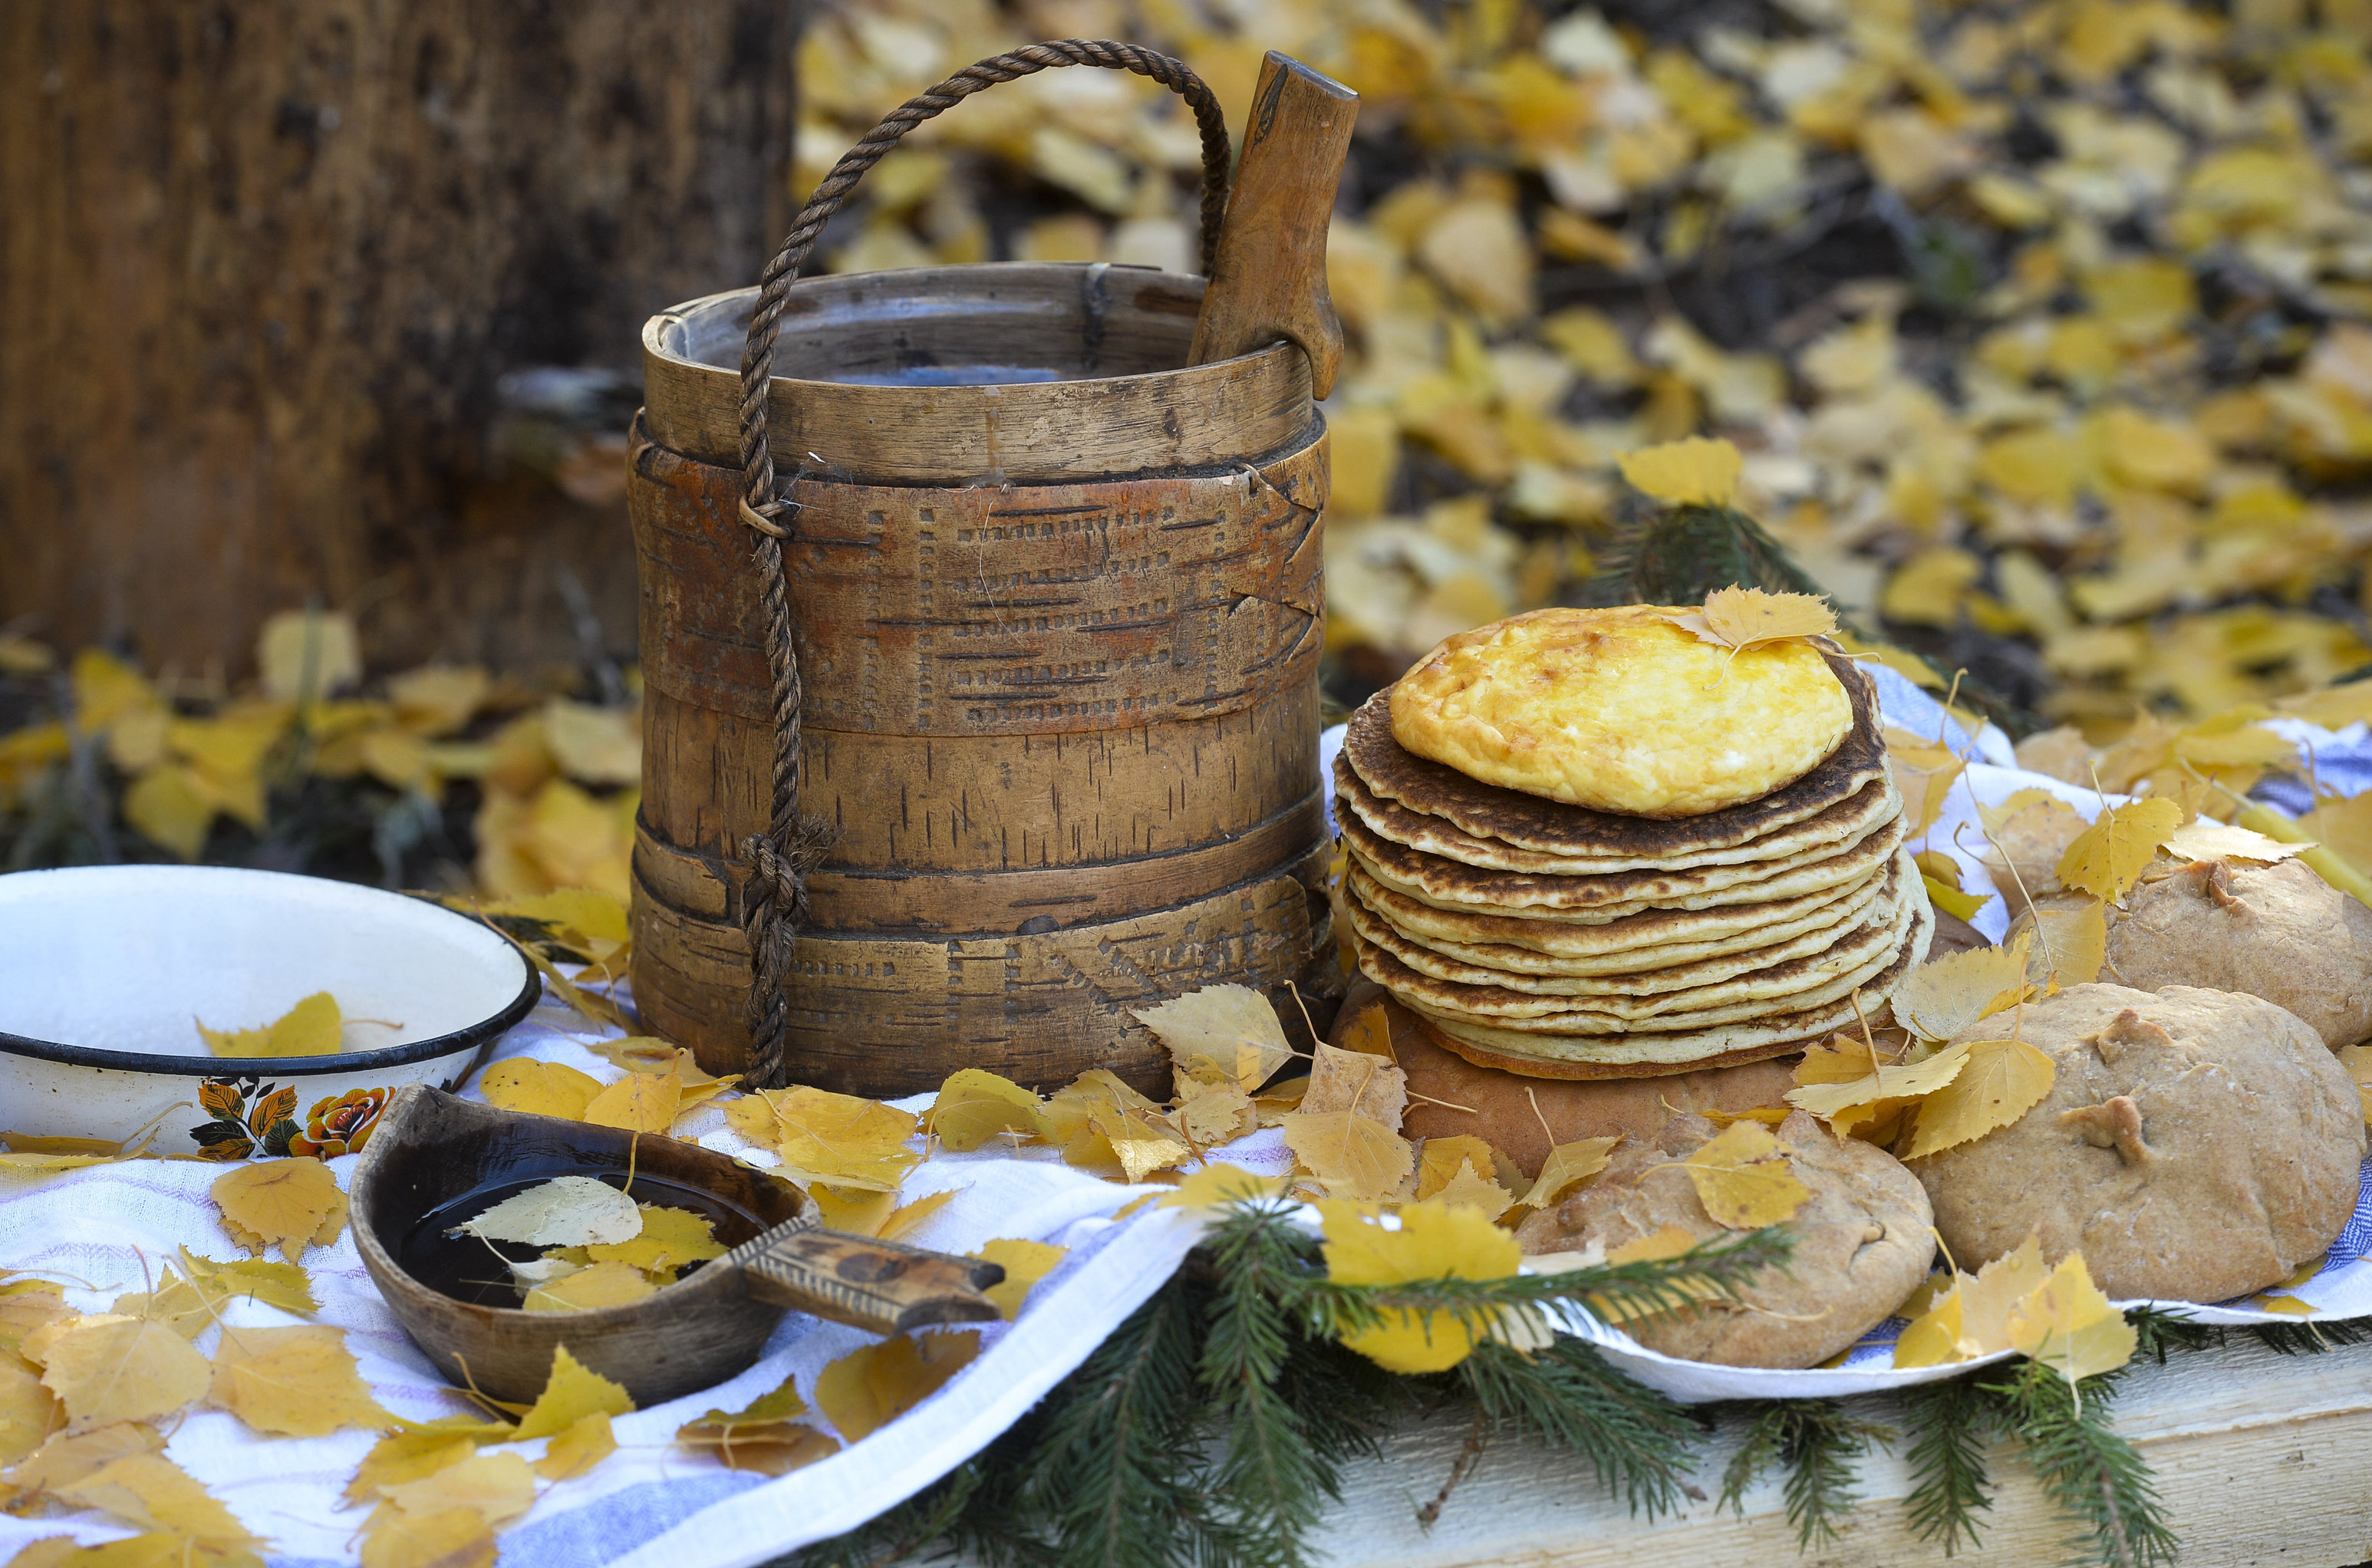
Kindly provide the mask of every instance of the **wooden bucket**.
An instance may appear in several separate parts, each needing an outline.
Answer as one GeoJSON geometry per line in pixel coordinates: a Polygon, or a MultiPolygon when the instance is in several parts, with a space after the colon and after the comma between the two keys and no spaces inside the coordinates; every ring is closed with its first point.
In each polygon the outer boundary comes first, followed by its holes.
{"type": "MultiPolygon", "coordinates": [[[[841,835],[812,875],[782,990],[788,1010],[782,1076],[841,1091],[885,1097],[936,1087],[953,1069],[978,1066],[1042,1088],[1104,1066],[1145,1087],[1167,1084],[1166,1058],[1131,1012],[1209,982],[1290,985],[1330,948],[1317,747],[1327,442],[1304,353],[1285,343],[1225,363],[1183,369],[1203,281],[1118,266],[999,263],[802,280],[786,295],[767,405],[804,738],[800,808],[841,835]]],[[[662,311],[645,328],[646,405],[632,434],[629,494],[639,560],[645,752],[634,874],[634,994],[646,1028],[688,1045],[710,1072],[747,1072],[752,1057],[750,840],[769,830],[776,715],[737,416],[744,342],[760,291],[745,289],[662,311]]]]}

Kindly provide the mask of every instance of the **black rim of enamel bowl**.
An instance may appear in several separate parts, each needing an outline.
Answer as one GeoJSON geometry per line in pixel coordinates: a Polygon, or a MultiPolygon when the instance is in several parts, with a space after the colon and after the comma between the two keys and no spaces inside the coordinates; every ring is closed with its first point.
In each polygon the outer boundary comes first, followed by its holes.
{"type": "Polygon", "coordinates": [[[521,989],[500,1011],[485,1019],[430,1039],[367,1051],[303,1057],[247,1057],[157,1054],[91,1048],[36,1039],[0,1030],[0,1052],[65,1065],[158,1075],[220,1079],[301,1077],[351,1074],[406,1066],[484,1046],[511,1028],[531,1011],[541,996],[541,980],[524,954],[512,947],[509,952],[523,972],[521,989]]]}

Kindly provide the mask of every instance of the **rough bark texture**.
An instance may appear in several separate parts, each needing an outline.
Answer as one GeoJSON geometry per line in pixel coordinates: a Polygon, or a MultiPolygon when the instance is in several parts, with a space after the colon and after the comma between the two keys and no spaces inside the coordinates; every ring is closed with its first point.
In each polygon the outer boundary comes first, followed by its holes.
{"type": "Polygon", "coordinates": [[[656,308],[750,281],[785,222],[795,0],[509,0],[498,6],[459,0],[16,0],[0,16],[0,623],[27,616],[59,645],[121,640],[153,664],[238,668],[262,616],[312,598],[358,614],[372,657],[393,664],[437,654],[512,663],[579,651],[589,636],[631,650],[634,567],[621,490],[523,482],[494,439],[497,377],[533,366],[637,366],[639,326],[656,308]]]}

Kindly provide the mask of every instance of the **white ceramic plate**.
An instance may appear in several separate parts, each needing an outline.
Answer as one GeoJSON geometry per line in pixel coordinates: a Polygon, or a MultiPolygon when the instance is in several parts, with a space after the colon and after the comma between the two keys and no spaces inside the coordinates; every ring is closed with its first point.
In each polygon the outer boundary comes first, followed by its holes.
{"type": "Polygon", "coordinates": [[[361,1147],[393,1088],[415,1081],[457,1089],[484,1049],[535,1005],[541,984],[528,961],[497,932],[430,902],[355,885],[291,875],[214,867],[125,865],[0,875],[0,1133],[133,1140],[155,1131],[151,1152],[234,1159],[291,1154],[331,1157],[361,1147]],[[196,1028],[247,1028],[274,1020],[305,996],[328,990],[348,1021],[340,1055],[245,1060],[210,1055],[196,1028]]]}

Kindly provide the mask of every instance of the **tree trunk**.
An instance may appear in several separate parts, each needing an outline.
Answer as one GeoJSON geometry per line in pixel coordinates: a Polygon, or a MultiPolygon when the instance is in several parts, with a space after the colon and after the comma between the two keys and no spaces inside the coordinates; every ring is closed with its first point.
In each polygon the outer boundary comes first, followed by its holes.
{"type": "Polygon", "coordinates": [[[434,656],[513,663],[634,646],[633,556],[622,498],[623,414],[608,405],[592,418],[615,451],[572,449],[569,431],[499,418],[498,378],[526,366],[614,366],[632,408],[643,319],[668,303],[750,283],[786,222],[794,0],[13,0],[0,13],[0,625],[17,621],[66,648],[101,640],[125,645],[153,666],[238,672],[265,615],[311,600],[355,612],[374,661],[398,665],[434,656]],[[537,453],[567,488],[534,477],[537,453]]]}

